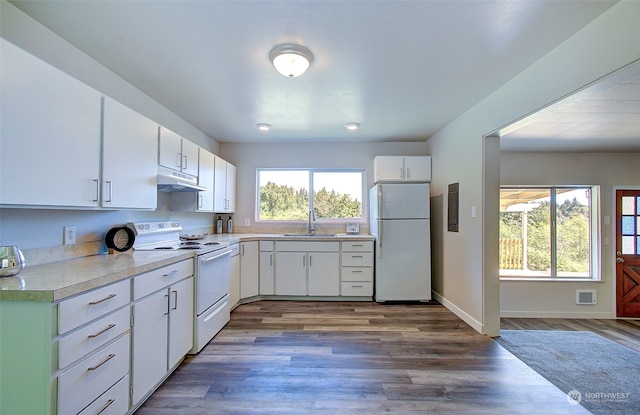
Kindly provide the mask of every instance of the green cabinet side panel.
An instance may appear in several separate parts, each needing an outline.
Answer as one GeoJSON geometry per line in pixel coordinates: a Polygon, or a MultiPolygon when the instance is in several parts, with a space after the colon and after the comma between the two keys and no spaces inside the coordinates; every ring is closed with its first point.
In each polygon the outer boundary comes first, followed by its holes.
{"type": "Polygon", "coordinates": [[[25,415],[54,413],[51,395],[54,388],[52,378],[52,336],[53,304],[45,302],[0,301],[0,414],[25,415]]]}

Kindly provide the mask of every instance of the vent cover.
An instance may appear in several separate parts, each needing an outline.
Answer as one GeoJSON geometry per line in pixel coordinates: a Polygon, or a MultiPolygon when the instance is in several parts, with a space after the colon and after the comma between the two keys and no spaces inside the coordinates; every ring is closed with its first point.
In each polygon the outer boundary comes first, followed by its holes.
{"type": "Polygon", "coordinates": [[[596,291],[594,290],[576,290],[576,304],[596,304],[596,291]]]}

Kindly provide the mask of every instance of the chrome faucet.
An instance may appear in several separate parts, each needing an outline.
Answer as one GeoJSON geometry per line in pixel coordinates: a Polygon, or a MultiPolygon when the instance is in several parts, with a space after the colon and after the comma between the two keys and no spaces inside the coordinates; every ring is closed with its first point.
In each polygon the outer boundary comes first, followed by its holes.
{"type": "Polygon", "coordinates": [[[314,222],[315,220],[315,216],[312,209],[309,210],[308,221],[308,235],[310,236],[314,234],[316,230],[314,226],[313,228],[311,223],[313,219],[314,222]]]}

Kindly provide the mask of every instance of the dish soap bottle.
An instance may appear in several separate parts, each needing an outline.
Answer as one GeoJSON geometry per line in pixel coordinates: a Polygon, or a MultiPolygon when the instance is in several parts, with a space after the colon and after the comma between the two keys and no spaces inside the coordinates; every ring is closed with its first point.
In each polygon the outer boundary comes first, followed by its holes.
{"type": "Polygon", "coordinates": [[[217,220],[217,224],[216,233],[218,234],[222,234],[223,230],[223,221],[220,215],[217,220]]]}
{"type": "Polygon", "coordinates": [[[230,215],[227,221],[227,230],[229,234],[233,233],[233,221],[231,216],[230,215]]]}

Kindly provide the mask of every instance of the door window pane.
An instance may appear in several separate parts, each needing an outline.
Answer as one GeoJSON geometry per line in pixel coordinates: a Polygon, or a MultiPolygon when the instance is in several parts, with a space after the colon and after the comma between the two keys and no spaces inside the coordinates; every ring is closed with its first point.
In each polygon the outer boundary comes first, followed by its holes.
{"type": "Polygon", "coordinates": [[[634,217],[630,216],[623,216],[621,219],[621,233],[624,235],[633,235],[635,234],[634,223],[634,217]]]}
{"type": "Polygon", "coordinates": [[[634,199],[636,199],[632,196],[623,196],[621,201],[622,213],[624,215],[631,215],[635,214],[634,207],[634,199]]]}
{"type": "Polygon", "coordinates": [[[634,241],[635,237],[633,236],[622,236],[622,254],[634,254],[635,252],[634,245],[634,241]]]}

